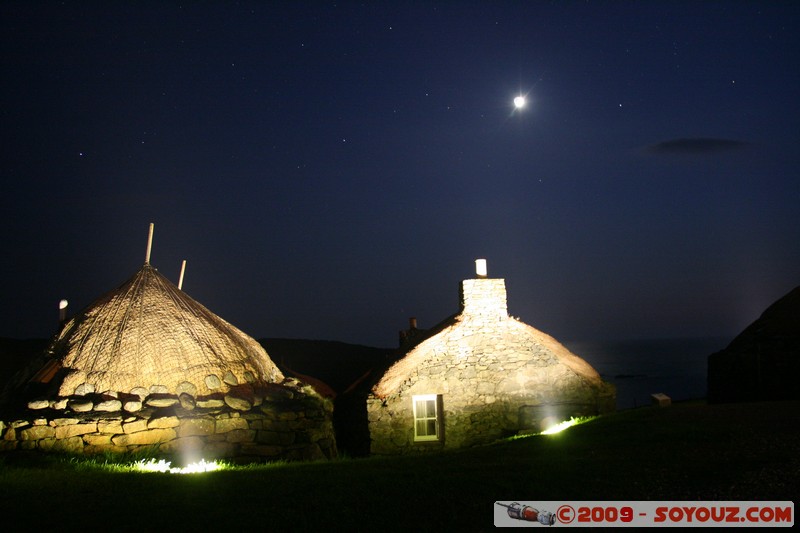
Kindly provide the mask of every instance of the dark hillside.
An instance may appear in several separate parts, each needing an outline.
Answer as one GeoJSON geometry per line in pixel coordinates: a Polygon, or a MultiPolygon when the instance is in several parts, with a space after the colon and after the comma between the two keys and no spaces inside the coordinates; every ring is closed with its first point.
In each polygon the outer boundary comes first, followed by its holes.
{"type": "Polygon", "coordinates": [[[325,383],[338,395],[348,388],[367,372],[376,367],[387,365],[395,351],[387,348],[378,348],[333,341],[270,338],[258,340],[275,364],[287,374],[299,377],[309,376],[325,383]]]}
{"type": "Polygon", "coordinates": [[[708,398],[711,403],[746,401],[787,400],[796,398],[796,379],[800,370],[800,286],[795,288],[766,309],[761,316],[744,330],[724,349],[708,356],[708,398]]]}
{"type": "Polygon", "coordinates": [[[16,339],[0,338],[0,384],[4,384],[17,372],[23,368],[29,363],[46,348],[49,341],[48,339],[16,339]]]}

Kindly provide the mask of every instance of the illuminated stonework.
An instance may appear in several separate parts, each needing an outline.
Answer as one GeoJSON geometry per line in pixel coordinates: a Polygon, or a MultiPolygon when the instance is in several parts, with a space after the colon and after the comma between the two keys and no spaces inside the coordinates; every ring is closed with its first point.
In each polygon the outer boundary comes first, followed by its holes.
{"type": "Polygon", "coordinates": [[[15,396],[2,407],[13,422],[0,424],[0,450],[56,451],[77,454],[149,452],[169,456],[191,454],[208,458],[239,458],[288,460],[334,458],[337,452],[332,422],[332,403],[298,380],[285,378],[260,344],[204,307],[168,281],[147,262],[133,277],[116,289],[104,295],[65,324],[36,369],[16,384],[15,396]]]}
{"type": "Polygon", "coordinates": [[[120,410],[103,412],[91,408],[93,401],[86,399],[90,407],[87,411],[75,411],[68,406],[62,410],[47,408],[20,414],[9,424],[0,423],[0,450],[24,450],[46,452],[60,452],[79,455],[144,453],[183,462],[187,459],[235,459],[239,461],[304,460],[332,459],[338,455],[332,423],[332,403],[318,395],[311,387],[291,378],[282,383],[254,388],[250,407],[242,410],[232,408],[223,402],[216,406],[185,409],[179,405],[162,408],[145,407],[133,413],[120,410]]]}
{"type": "Polygon", "coordinates": [[[411,454],[483,444],[516,434],[539,433],[550,420],[567,420],[573,417],[596,415],[615,409],[615,388],[604,381],[591,366],[548,335],[507,315],[506,285],[503,279],[481,279],[465,279],[461,285],[461,311],[435,327],[406,352],[405,356],[392,366],[374,386],[366,401],[372,454],[411,454]],[[442,415],[438,439],[424,442],[415,439],[414,396],[435,395],[440,398],[442,415]]]}

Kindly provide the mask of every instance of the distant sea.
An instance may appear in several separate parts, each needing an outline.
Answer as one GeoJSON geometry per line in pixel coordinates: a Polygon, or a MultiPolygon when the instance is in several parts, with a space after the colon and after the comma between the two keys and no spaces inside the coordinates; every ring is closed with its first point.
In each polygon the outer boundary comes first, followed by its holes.
{"type": "Polygon", "coordinates": [[[617,410],[651,405],[651,394],[664,393],[674,401],[704,399],[707,393],[707,363],[709,355],[723,349],[731,342],[732,338],[710,337],[704,338],[629,340],[611,341],[582,341],[562,342],[570,351],[591,364],[604,380],[615,385],[617,389],[617,410]]]}

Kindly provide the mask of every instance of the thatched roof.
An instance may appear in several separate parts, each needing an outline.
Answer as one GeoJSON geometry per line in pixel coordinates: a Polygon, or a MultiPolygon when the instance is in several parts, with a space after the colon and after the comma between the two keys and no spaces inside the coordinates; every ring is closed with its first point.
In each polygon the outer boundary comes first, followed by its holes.
{"type": "Polygon", "coordinates": [[[561,366],[589,384],[600,387],[602,379],[595,369],[584,360],[573,353],[551,336],[510,316],[506,316],[503,320],[495,323],[495,332],[487,335],[463,334],[462,328],[471,328],[474,321],[471,317],[459,314],[451,317],[435,328],[425,337],[387,370],[380,381],[374,385],[372,392],[379,397],[385,397],[398,389],[414,369],[430,361],[433,354],[447,358],[468,353],[491,353],[496,350],[495,345],[500,339],[506,348],[514,352],[514,358],[523,361],[536,358],[531,362],[532,368],[540,368],[548,366],[561,366]],[[447,355],[451,350],[456,353],[447,355]]]}
{"type": "Polygon", "coordinates": [[[49,348],[51,355],[66,374],[59,388],[59,396],[66,396],[87,391],[127,393],[136,388],[172,394],[188,391],[192,394],[203,395],[227,390],[230,386],[247,383],[267,383],[281,381],[284,377],[259,343],[194,300],[170,282],[146,262],[143,267],[125,283],[98,299],[67,323],[49,348]]]}
{"type": "Polygon", "coordinates": [[[546,389],[562,398],[568,393],[578,397],[587,392],[603,392],[608,388],[599,375],[587,362],[574,354],[552,337],[508,315],[505,280],[498,278],[464,279],[461,284],[461,310],[422,335],[418,335],[406,349],[405,355],[391,366],[373,387],[371,394],[379,398],[387,398],[419,383],[441,380],[448,376],[460,382],[467,374],[471,383],[487,382],[493,390],[500,382],[511,381],[500,387],[510,394],[526,394],[535,388],[540,395],[546,389]]]}

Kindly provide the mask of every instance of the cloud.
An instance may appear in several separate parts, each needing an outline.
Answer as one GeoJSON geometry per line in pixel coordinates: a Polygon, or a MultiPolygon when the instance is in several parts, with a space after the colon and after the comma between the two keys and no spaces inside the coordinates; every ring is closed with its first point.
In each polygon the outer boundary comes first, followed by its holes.
{"type": "Polygon", "coordinates": [[[735,151],[748,147],[750,143],[735,140],[711,138],[680,138],[661,142],[648,146],[645,150],[650,153],[662,155],[680,155],[684,154],[699,155],[735,151]]]}

